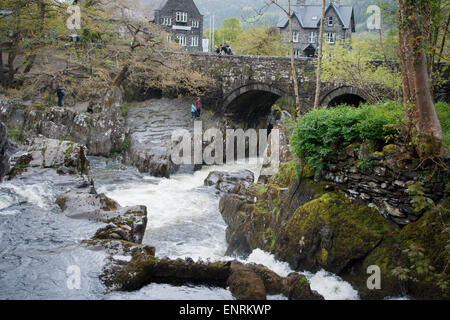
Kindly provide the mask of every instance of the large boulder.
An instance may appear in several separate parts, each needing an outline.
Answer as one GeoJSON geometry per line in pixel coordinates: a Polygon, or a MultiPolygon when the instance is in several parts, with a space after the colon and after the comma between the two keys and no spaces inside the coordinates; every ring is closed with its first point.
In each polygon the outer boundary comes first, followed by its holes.
{"type": "Polygon", "coordinates": [[[375,209],[352,202],[339,192],[324,193],[320,198],[311,201],[298,208],[293,215],[285,224],[278,236],[275,251],[276,256],[288,262],[295,269],[317,271],[323,268],[334,273],[339,274],[355,262],[360,260],[377,247],[391,229],[375,209]]]}
{"type": "Polygon", "coordinates": [[[204,184],[206,186],[213,186],[219,191],[224,193],[228,193],[232,191],[238,183],[241,183],[248,187],[254,182],[254,175],[252,171],[248,170],[244,170],[242,171],[229,173],[229,172],[214,171],[210,172],[207,178],[205,179],[204,184]]]}
{"type": "Polygon", "coordinates": [[[24,151],[20,151],[12,155],[9,160],[9,164],[11,169],[10,177],[13,177],[19,173],[23,172],[27,167],[40,168],[52,168],[57,170],[61,174],[87,174],[89,169],[89,162],[86,156],[86,148],[82,145],[69,141],[63,141],[54,139],[40,138],[35,138],[31,143],[31,145],[24,151]]]}
{"type": "Polygon", "coordinates": [[[70,190],[57,197],[56,202],[61,209],[63,214],[71,218],[82,219],[105,222],[107,225],[96,232],[94,239],[104,239],[123,240],[136,243],[141,243],[145,232],[147,221],[147,211],[146,206],[122,207],[115,201],[102,194],[92,194],[70,190]]]}

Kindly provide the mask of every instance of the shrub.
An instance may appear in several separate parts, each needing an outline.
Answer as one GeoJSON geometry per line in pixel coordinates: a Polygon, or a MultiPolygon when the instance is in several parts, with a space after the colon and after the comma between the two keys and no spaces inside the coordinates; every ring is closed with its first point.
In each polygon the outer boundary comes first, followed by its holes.
{"type": "Polygon", "coordinates": [[[439,102],[435,104],[436,111],[438,115],[441,124],[443,136],[443,140],[444,144],[448,147],[450,147],[450,105],[447,103],[443,102],[439,102]]]}
{"type": "Polygon", "coordinates": [[[398,124],[402,121],[403,115],[403,110],[401,106],[392,102],[386,102],[373,105],[366,104],[356,108],[344,105],[329,109],[324,108],[310,111],[310,112],[299,118],[295,129],[290,141],[294,151],[299,158],[304,160],[309,166],[315,170],[322,170],[324,162],[332,154],[353,143],[357,143],[366,142],[372,145],[381,147],[385,145],[386,137],[397,133],[398,124]]]}

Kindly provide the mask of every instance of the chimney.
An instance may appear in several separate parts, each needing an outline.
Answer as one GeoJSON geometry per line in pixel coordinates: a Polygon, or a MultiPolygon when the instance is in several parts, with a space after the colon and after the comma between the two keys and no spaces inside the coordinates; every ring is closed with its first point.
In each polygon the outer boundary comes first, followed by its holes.
{"type": "Polygon", "coordinates": [[[306,2],[306,0],[297,0],[297,6],[305,6],[306,2]]]}

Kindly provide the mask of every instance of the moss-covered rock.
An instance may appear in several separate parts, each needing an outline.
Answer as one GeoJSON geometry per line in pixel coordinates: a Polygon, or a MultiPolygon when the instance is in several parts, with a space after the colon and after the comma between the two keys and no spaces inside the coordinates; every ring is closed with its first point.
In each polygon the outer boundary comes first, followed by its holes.
{"type": "Polygon", "coordinates": [[[324,193],[320,198],[311,201],[298,208],[281,232],[277,241],[275,252],[278,257],[290,263],[293,268],[304,270],[318,270],[322,268],[339,274],[353,262],[364,257],[377,246],[387,233],[389,229],[383,218],[373,209],[351,202],[341,192],[324,193]]]}
{"type": "Polygon", "coordinates": [[[417,299],[450,299],[448,267],[450,259],[450,252],[448,247],[449,239],[449,231],[448,227],[450,214],[450,200],[448,199],[439,206],[430,211],[417,221],[408,225],[401,230],[392,233],[353,270],[344,276],[350,282],[359,290],[361,297],[371,299],[378,299],[386,296],[409,295],[417,299]],[[368,277],[367,268],[373,265],[379,266],[381,273],[381,290],[368,290],[366,283],[368,277]],[[448,287],[443,289],[443,285],[448,287]]]}

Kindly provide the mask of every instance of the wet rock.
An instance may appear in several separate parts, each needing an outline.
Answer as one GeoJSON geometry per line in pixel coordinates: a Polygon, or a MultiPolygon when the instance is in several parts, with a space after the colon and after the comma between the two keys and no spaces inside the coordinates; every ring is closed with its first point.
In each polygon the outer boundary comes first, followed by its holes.
{"type": "Polygon", "coordinates": [[[86,219],[96,221],[101,221],[109,224],[105,227],[100,229],[95,234],[94,239],[118,239],[137,243],[141,243],[143,238],[147,222],[147,211],[146,206],[122,207],[116,202],[103,194],[89,194],[85,192],[81,192],[70,190],[58,196],[56,202],[62,210],[63,214],[71,218],[80,219],[86,219]]]}
{"type": "Polygon", "coordinates": [[[232,191],[238,183],[242,183],[244,186],[248,187],[252,184],[254,180],[254,173],[248,170],[245,170],[233,173],[217,171],[210,172],[207,178],[205,179],[204,184],[206,186],[213,186],[221,192],[228,193],[232,191]]]}
{"type": "Polygon", "coordinates": [[[12,154],[16,152],[18,148],[16,144],[8,139],[8,131],[5,125],[0,121],[0,182],[3,177],[9,173],[11,167],[10,166],[9,159],[12,155],[12,154]]]}
{"type": "Polygon", "coordinates": [[[236,262],[231,262],[231,273],[227,281],[231,292],[238,300],[266,300],[266,292],[263,280],[249,267],[240,263],[236,262]]]}
{"type": "Polygon", "coordinates": [[[325,300],[322,296],[316,292],[311,290],[309,283],[305,276],[298,274],[289,275],[285,281],[284,290],[283,292],[285,296],[287,296],[289,300],[325,300]]]}
{"type": "Polygon", "coordinates": [[[86,157],[86,148],[79,144],[69,141],[62,141],[54,139],[40,138],[33,139],[33,141],[27,151],[27,153],[31,155],[32,161],[28,164],[33,167],[54,168],[58,168],[63,167],[76,169],[77,173],[87,173],[88,171],[89,162],[86,157]]]}

